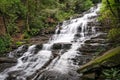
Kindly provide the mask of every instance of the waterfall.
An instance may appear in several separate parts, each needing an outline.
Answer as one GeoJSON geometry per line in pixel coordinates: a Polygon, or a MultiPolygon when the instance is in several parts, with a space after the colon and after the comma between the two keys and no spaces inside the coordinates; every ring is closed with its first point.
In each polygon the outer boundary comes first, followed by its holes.
{"type": "Polygon", "coordinates": [[[57,25],[57,28],[54,35],[52,36],[46,44],[43,44],[42,50],[40,50],[36,53],[35,54],[36,45],[34,45],[30,46],[26,52],[20,57],[18,59],[18,63],[14,66],[10,68],[8,68],[2,72],[0,74],[0,80],[9,80],[8,76],[12,75],[12,79],[10,80],[79,80],[81,75],[76,72],[77,70],[80,66],[78,62],[77,61],[73,61],[75,60],[77,56],[81,56],[82,55],[80,51],[78,51],[78,47],[79,48],[83,45],[86,40],[90,40],[91,38],[96,36],[100,34],[100,33],[96,31],[94,26],[92,27],[88,26],[88,22],[93,21],[95,20],[90,17],[94,17],[97,16],[97,12],[98,12],[100,8],[100,4],[99,3],[97,7],[93,7],[86,13],[81,17],[79,18],[68,20],[63,22],[62,25],[57,25]],[[57,48],[60,48],[57,50],[53,50],[57,48]],[[57,46],[59,47],[56,47],[57,46]]]}

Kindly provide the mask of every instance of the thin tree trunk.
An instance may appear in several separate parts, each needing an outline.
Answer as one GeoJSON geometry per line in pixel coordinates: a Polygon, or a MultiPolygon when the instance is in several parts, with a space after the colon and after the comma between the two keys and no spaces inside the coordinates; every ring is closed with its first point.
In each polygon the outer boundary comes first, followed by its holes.
{"type": "Polygon", "coordinates": [[[5,19],[5,15],[3,13],[3,21],[6,33],[8,33],[7,27],[5,19]]]}
{"type": "Polygon", "coordinates": [[[26,4],[27,6],[28,12],[27,10],[26,19],[26,23],[27,31],[30,31],[29,22],[29,0],[27,0],[26,4]]]}
{"type": "Polygon", "coordinates": [[[0,24],[1,26],[1,30],[3,30],[2,33],[4,36],[7,32],[8,33],[6,22],[4,13],[1,11],[0,10],[0,14],[3,16],[1,16],[1,20],[2,20],[0,24]]]}

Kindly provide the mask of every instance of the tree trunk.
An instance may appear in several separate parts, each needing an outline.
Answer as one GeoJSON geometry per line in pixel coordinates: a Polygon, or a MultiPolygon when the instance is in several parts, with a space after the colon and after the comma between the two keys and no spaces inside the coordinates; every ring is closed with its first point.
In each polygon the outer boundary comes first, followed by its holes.
{"type": "Polygon", "coordinates": [[[7,26],[5,19],[5,15],[3,13],[3,21],[6,33],[8,33],[7,26]]]}
{"type": "Polygon", "coordinates": [[[29,0],[27,0],[26,3],[28,11],[27,10],[26,17],[26,23],[27,31],[30,31],[29,22],[29,0]]]}
{"type": "Polygon", "coordinates": [[[0,11],[0,13],[2,16],[0,18],[0,31],[1,29],[0,34],[0,35],[4,35],[8,32],[7,29],[5,18],[4,14],[0,11]]]}

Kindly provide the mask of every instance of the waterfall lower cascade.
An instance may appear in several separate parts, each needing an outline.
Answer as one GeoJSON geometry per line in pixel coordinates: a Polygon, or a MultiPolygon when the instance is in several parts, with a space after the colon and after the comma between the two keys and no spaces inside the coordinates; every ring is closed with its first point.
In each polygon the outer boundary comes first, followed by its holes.
{"type": "MultiPolygon", "coordinates": [[[[86,63],[89,57],[84,57],[84,60],[79,60],[83,58],[82,55],[84,56],[80,50],[80,48],[84,45],[86,41],[91,39],[91,38],[99,36],[102,33],[96,30],[96,26],[90,26],[88,23],[97,21],[96,17],[99,15],[97,14],[100,8],[100,4],[99,4],[95,7],[93,7],[81,17],[79,18],[68,20],[63,22],[62,25],[58,25],[54,35],[49,39],[48,43],[41,45],[33,45],[28,48],[26,52],[21,52],[21,55],[22,56],[18,57],[18,63],[14,66],[10,68],[5,69],[4,71],[0,73],[0,80],[80,80],[80,77],[81,75],[77,73],[77,69],[81,66],[79,65],[86,63]]],[[[10,57],[16,57],[13,55],[15,54],[11,52],[9,56],[10,57]]],[[[24,46],[20,46],[17,51],[19,52],[24,46]]],[[[91,45],[95,45],[97,44],[93,44],[91,45]]]]}

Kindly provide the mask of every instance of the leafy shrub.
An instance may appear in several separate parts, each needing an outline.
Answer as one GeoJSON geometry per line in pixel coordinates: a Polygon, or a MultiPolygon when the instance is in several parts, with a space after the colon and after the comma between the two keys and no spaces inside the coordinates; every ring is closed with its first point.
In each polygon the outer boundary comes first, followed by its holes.
{"type": "Polygon", "coordinates": [[[77,0],[75,4],[75,12],[77,13],[81,13],[89,9],[93,4],[91,0],[77,0]]]}
{"type": "Polygon", "coordinates": [[[30,30],[29,34],[32,36],[36,36],[38,34],[40,30],[38,29],[36,29],[34,28],[30,30]]]}
{"type": "Polygon", "coordinates": [[[31,36],[27,33],[29,32],[24,32],[24,39],[29,39],[30,37],[31,36]]]}
{"type": "Polygon", "coordinates": [[[0,36],[0,53],[3,53],[10,49],[11,39],[9,36],[0,36]]]}
{"type": "Polygon", "coordinates": [[[107,69],[103,71],[103,75],[105,78],[105,80],[120,80],[120,70],[116,68],[110,68],[112,69],[107,69]]]}
{"type": "Polygon", "coordinates": [[[11,35],[15,34],[18,30],[18,28],[15,23],[12,23],[12,22],[8,24],[7,27],[8,33],[11,35]]]}
{"type": "Polygon", "coordinates": [[[108,34],[108,37],[110,41],[112,41],[119,40],[120,38],[120,28],[114,28],[110,30],[108,34]]]}

